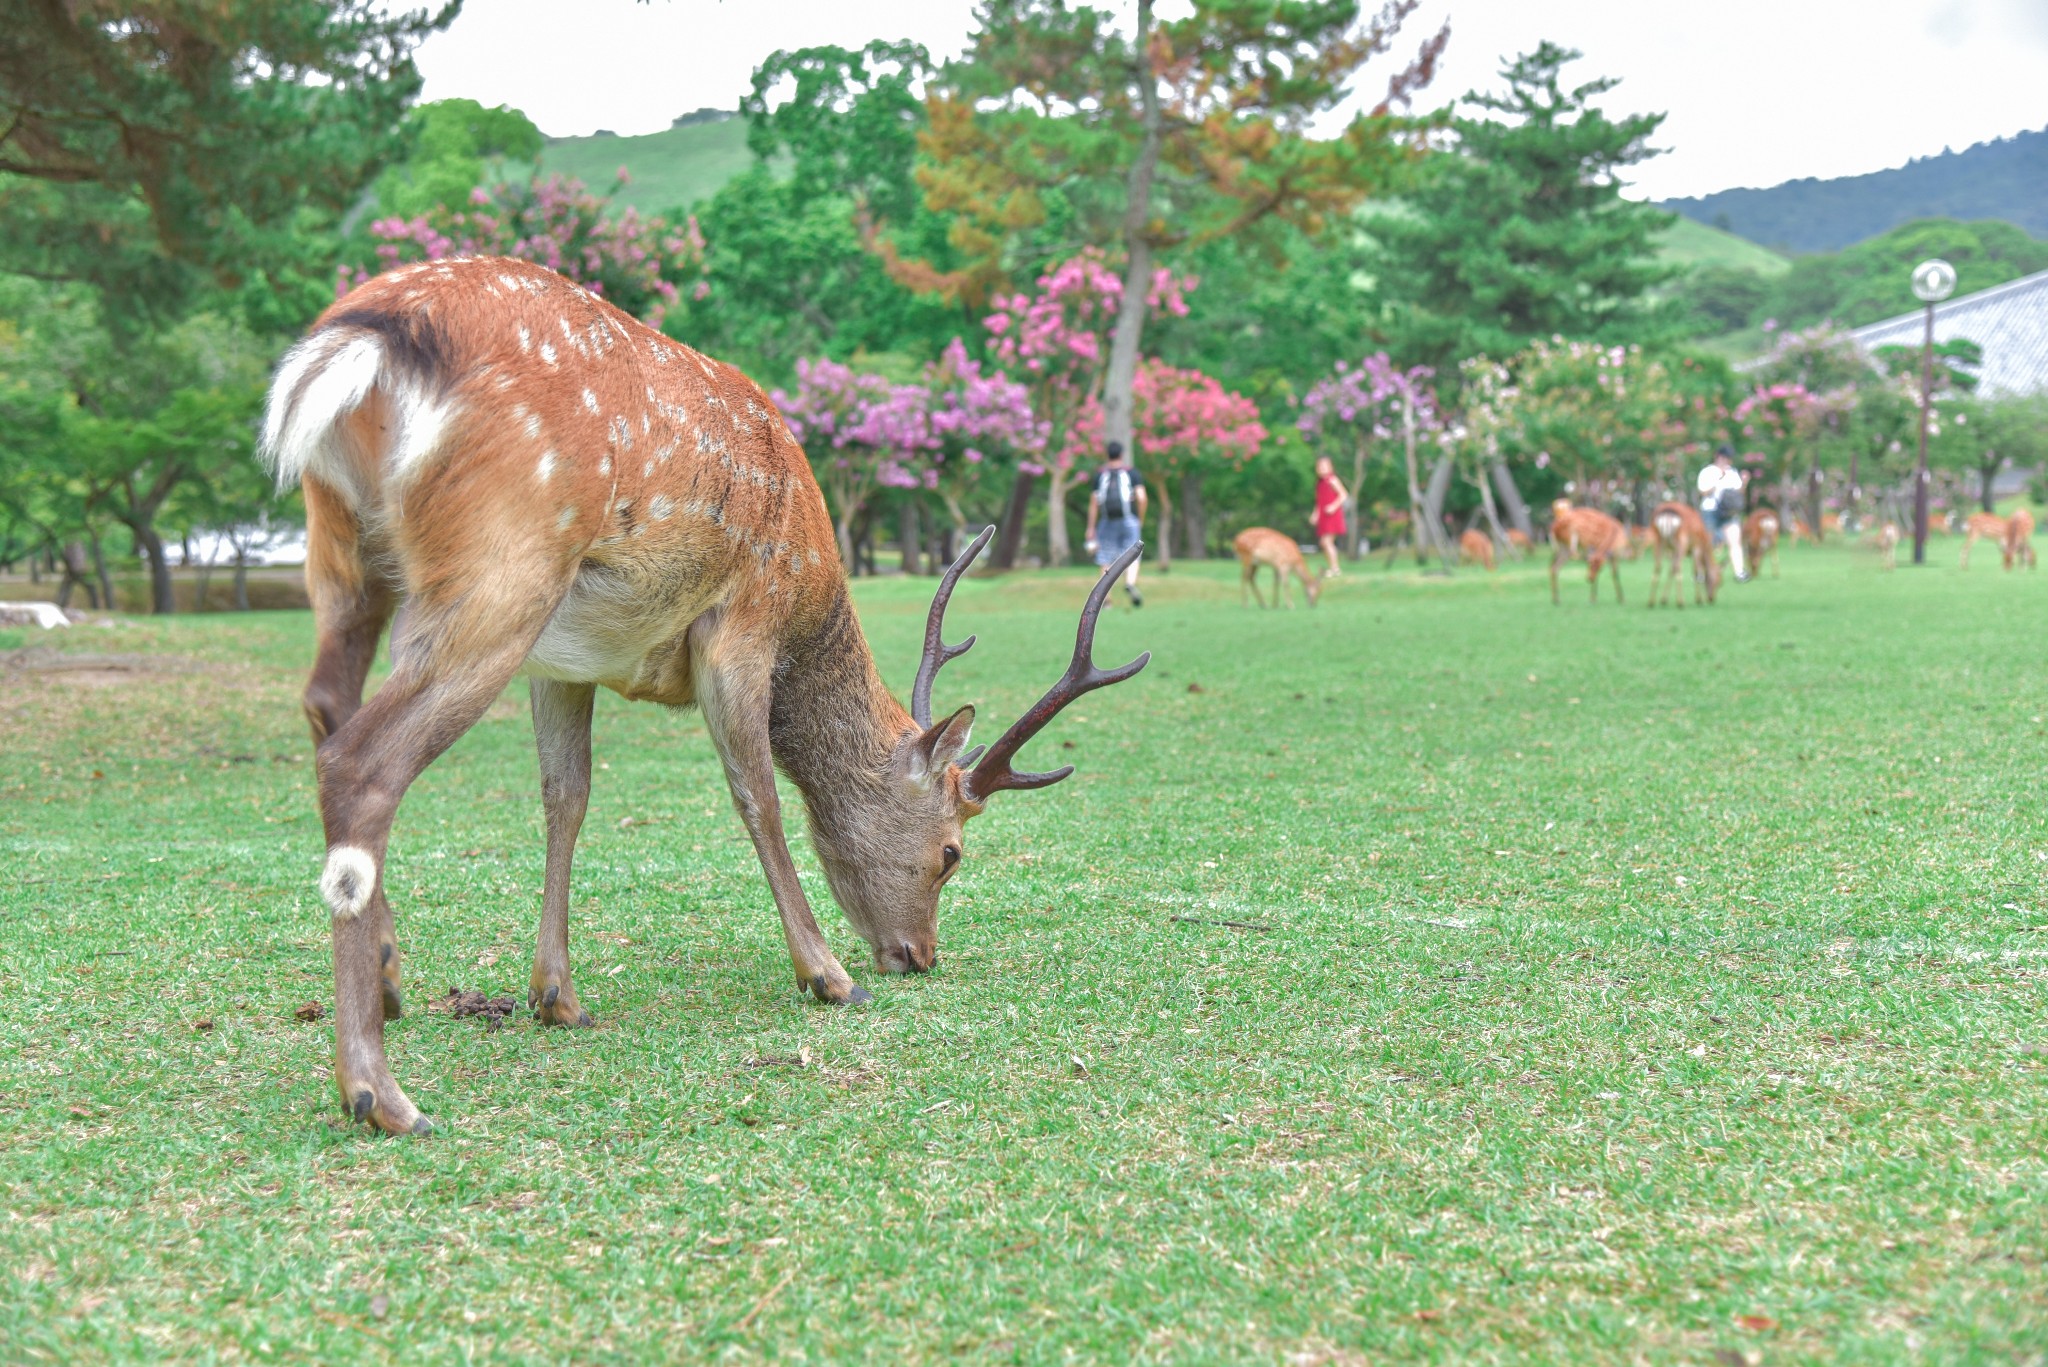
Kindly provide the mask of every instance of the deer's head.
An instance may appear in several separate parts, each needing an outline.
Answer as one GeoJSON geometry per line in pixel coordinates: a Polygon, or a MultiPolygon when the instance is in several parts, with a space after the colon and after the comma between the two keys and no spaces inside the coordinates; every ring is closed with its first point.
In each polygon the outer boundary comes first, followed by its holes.
{"type": "Polygon", "coordinates": [[[810,836],[835,897],[856,932],[872,946],[878,968],[894,973],[927,971],[936,960],[938,896],[963,863],[965,821],[981,813],[995,792],[1046,787],[1073,773],[1071,765],[1041,774],[1014,770],[1011,760],[1064,706],[1088,692],[1132,677],[1149,662],[1149,652],[1114,670],[1100,670],[1092,662],[1092,639],[1109,588],[1141,551],[1136,544],[1103,572],[1082,610],[1074,654],[1064,675],[990,747],[968,749],[976,711],[968,705],[934,722],[930,694],[940,668],[973,646],[974,636],[952,646],[942,641],[943,615],[957,581],[988,543],[996,528],[988,527],[963,552],[943,576],[928,617],[924,652],[910,699],[913,725],[898,738],[880,772],[864,776],[862,792],[834,805],[830,814],[814,810],[810,836]]]}

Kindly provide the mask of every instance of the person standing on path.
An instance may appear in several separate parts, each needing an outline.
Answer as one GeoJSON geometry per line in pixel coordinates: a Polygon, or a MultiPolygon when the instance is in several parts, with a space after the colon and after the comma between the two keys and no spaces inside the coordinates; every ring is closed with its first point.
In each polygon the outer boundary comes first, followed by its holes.
{"type": "Polygon", "coordinates": [[[1734,451],[1730,445],[1724,443],[1718,447],[1713,462],[1701,471],[1697,483],[1701,499],[1701,512],[1711,538],[1726,541],[1730,565],[1738,582],[1748,581],[1741,538],[1744,509],[1744,492],[1745,476],[1733,466],[1734,451]]]}
{"type": "MultiPolygon", "coordinates": [[[[1130,463],[1120,442],[1110,441],[1105,449],[1106,463],[1093,480],[1088,508],[1085,544],[1098,566],[1107,567],[1139,540],[1148,498],[1143,477],[1130,463]]],[[[1143,606],[1138,586],[1139,560],[1133,560],[1125,576],[1125,587],[1133,608],[1143,606]]]]}
{"type": "Polygon", "coordinates": [[[1328,579],[1342,574],[1336,541],[1347,533],[1345,510],[1351,497],[1335,473],[1334,464],[1328,456],[1318,457],[1315,466],[1317,479],[1313,520],[1315,533],[1328,562],[1322,576],[1328,579]]]}

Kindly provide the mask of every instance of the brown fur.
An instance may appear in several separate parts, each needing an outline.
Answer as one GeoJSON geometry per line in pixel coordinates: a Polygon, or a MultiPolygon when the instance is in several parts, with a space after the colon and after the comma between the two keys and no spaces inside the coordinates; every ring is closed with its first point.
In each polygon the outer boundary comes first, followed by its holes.
{"type": "Polygon", "coordinates": [[[1896,523],[1884,520],[1874,531],[1875,544],[1881,556],[1881,567],[1886,571],[1894,570],[1896,566],[1896,552],[1901,536],[1900,529],[1896,523]]]}
{"type": "Polygon", "coordinates": [[[1551,541],[1553,546],[1550,574],[1553,603],[1559,603],[1558,568],[1565,560],[1583,558],[1587,561],[1591,601],[1597,602],[1599,576],[1603,565],[1610,568],[1617,603],[1623,601],[1618,562],[1627,549],[1627,531],[1618,520],[1595,509],[1576,507],[1560,497],[1552,505],[1551,541]]]}
{"type": "Polygon", "coordinates": [[[1289,573],[1300,579],[1308,605],[1314,607],[1320,593],[1320,584],[1310,573],[1298,546],[1293,539],[1274,529],[1260,527],[1246,529],[1232,541],[1242,570],[1241,599],[1247,591],[1263,607],[1267,606],[1256,581],[1260,567],[1271,568],[1274,578],[1274,604],[1291,608],[1293,604],[1285,596],[1285,578],[1289,573]]]}
{"type": "Polygon", "coordinates": [[[1743,520],[1741,534],[1749,573],[1754,576],[1761,573],[1764,560],[1769,557],[1773,578],[1779,577],[1778,550],[1781,523],[1777,513],[1768,507],[1753,510],[1743,520]]]}
{"type": "Polygon", "coordinates": [[[1965,541],[1959,557],[1959,569],[1967,570],[1971,550],[1979,539],[1988,539],[2000,545],[2002,553],[2006,541],[2008,521],[1994,514],[1980,511],[1969,516],[1964,523],[1965,541]]]}
{"type": "Polygon", "coordinates": [[[1533,550],[1533,542],[1529,536],[1517,529],[1509,529],[1506,534],[1509,545],[1518,552],[1527,553],[1533,550]]]}
{"type": "Polygon", "coordinates": [[[1654,609],[1660,601],[1660,593],[1675,607],[1684,607],[1684,597],[1677,587],[1681,566],[1690,565],[1694,604],[1716,602],[1719,583],[1719,567],[1715,547],[1700,513],[1684,503],[1666,502],[1654,508],[1650,525],[1653,535],[1653,575],[1648,606],[1654,609]]]}
{"type": "Polygon", "coordinates": [[[1462,533],[1459,540],[1459,550],[1461,558],[1479,563],[1490,572],[1497,568],[1495,545],[1493,539],[1475,528],[1462,533]]]}
{"type": "Polygon", "coordinates": [[[2036,557],[2031,543],[2036,521],[2029,510],[2021,507],[2008,520],[2001,540],[2003,568],[2010,570],[2022,562],[2030,569],[2036,568],[2036,557]]]}
{"type": "Polygon", "coordinates": [[[395,1133],[428,1128],[387,1068],[382,1020],[399,1012],[398,957],[383,868],[390,827],[405,788],[523,672],[530,675],[549,853],[529,1002],[545,1022],[588,1025],[570,979],[566,934],[571,859],[590,790],[590,707],[598,685],[630,698],[700,707],[777,905],[799,987],[831,1002],[866,1000],[823,940],[784,840],[774,771],[781,767],[805,800],[813,842],[835,897],[886,971],[924,971],[935,961],[938,893],[959,865],[963,823],[981,810],[954,762],[966,746],[973,708],[921,728],[883,687],[850,606],[826,508],[803,453],[765,395],[739,372],[660,335],[552,272],[515,260],[469,259],[409,267],[375,279],[330,308],[280,369],[264,441],[283,478],[301,477],[308,515],[307,577],[320,644],[304,703],[316,743],[336,977],[336,1082],[353,1116],[395,1133]],[[361,694],[378,639],[402,596],[392,641],[393,674],[366,705],[361,694]]]}

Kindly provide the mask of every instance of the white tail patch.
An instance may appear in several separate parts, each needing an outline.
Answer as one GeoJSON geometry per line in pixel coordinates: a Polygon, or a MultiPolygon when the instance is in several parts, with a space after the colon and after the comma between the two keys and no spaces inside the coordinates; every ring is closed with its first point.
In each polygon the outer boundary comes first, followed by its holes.
{"type": "Polygon", "coordinates": [[[1676,536],[1682,521],[1676,513],[1664,512],[1654,516],[1653,521],[1654,526],[1659,535],[1667,540],[1676,536]]]}
{"type": "Polygon", "coordinates": [[[345,845],[331,848],[320,883],[320,890],[333,916],[338,919],[354,918],[366,908],[376,887],[377,871],[374,859],[368,852],[356,846],[345,845]]]}
{"type": "Polygon", "coordinates": [[[305,471],[323,466],[333,453],[335,428],[341,420],[356,410],[376,380],[385,356],[378,338],[358,333],[326,332],[305,339],[285,357],[272,384],[266,405],[261,453],[283,488],[297,484],[305,471]]]}
{"type": "Polygon", "coordinates": [[[392,375],[384,343],[376,336],[340,327],[313,335],[294,348],[281,364],[269,392],[260,451],[282,487],[294,486],[308,471],[359,500],[365,491],[339,438],[339,425],[362,405],[372,388],[381,384],[391,404],[395,430],[386,454],[386,478],[402,479],[439,448],[452,412],[449,404],[409,378],[392,375]]]}

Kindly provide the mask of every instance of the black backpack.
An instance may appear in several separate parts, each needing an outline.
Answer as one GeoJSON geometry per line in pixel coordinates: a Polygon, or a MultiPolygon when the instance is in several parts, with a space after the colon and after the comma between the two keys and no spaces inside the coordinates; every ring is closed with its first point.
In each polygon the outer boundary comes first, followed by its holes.
{"type": "Polygon", "coordinates": [[[1098,491],[1099,514],[1105,518],[1125,519],[1130,513],[1130,499],[1131,479],[1129,469],[1106,469],[1101,472],[1098,491]]]}

